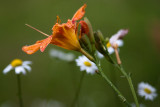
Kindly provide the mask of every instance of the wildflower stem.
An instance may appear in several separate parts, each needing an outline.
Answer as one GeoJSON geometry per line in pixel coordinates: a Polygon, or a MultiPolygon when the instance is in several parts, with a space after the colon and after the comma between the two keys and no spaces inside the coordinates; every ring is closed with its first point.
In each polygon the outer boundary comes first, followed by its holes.
{"type": "Polygon", "coordinates": [[[83,49],[81,47],[80,52],[84,55],[90,60],[94,62],[94,58],[83,49]]]}
{"type": "Polygon", "coordinates": [[[80,81],[76,92],[75,97],[71,106],[72,107],[74,107],[76,103],[79,96],[79,95],[81,88],[83,80],[85,73],[86,72],[83,72],[80,78],[80,81]]]}
{"type": "Polygon", "coordinates": [[[126,104],[127,107],[131,107],[127,100],[126,99],[122,94],[116,87],[109,79],[103,72],[101,66],[99,62],[97,65],[100,75],[107,81],[107,82],[114,90],[118,95],[118,96],[121,100],[122,102],[126,104]]]}
{"type": "Polygon", "coordinates": [[[21,88],[21,81],[20,74],[18,74],[17,77],[18,90],[18,94],[20,107],[24,107],[23,106],[22,93],[21,88]]]}
{"type": "Polygon", "coordinates": [[[130,75],[127,74],[123,68],[121,64],[119,64],[119,65],[115,63],[111,57],[108,55],[106,56],[105,54],[105,58],[106,58],[110,57],[110,58],[112,61],[115,67],[126,77],[130,87],[134,100],[136,104],[136,107],[139,107],[138,99],[137,98],[135,90],[133,85],[132,80],[130,76],[130,75]]]}
{"type": "Polygon", "coordinates": [[[118,65],[116,64],[117,67],[127,79],[132,93],[133,97],[135,101],[136,107],[139,107],[138,99],[137,98],[135,90],[133,85],[132,80],[130,76],[130,75],[127,74],[123,68],[122,65],[118,65]]]}

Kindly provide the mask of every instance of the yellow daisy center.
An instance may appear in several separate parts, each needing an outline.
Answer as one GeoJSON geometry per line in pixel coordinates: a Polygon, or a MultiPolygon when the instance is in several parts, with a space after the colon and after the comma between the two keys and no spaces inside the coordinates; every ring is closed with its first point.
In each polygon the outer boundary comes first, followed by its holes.
{"type": "Polygon", "coordinates": [[[111,47],[111,45],[109,41],[106,45],[108,49],[108,47],[111,47]]]}
{"type": "Polygon", "coordinates": [[[12,67],[16,67],[22,65],[22,60],[18,59],[14,59],[11,63],[12,67]]]}
{"type": "Polygon", "coordinates": [[[92,65],[89,61],[85,61],[84,64],[85,65],[89,67],[92,65]]]}
{"type": "Polygon", "coordinates": [[[147,94],[151,94],[151,90],[147,88],[144,88],[144,90],[147,94]]]}

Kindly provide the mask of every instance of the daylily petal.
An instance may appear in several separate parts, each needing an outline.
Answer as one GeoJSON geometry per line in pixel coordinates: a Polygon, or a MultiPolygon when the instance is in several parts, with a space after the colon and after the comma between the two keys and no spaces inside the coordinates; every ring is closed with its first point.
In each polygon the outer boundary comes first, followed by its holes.
{"type": "Polygon", "coordinates": [[[51,44],[53,44],[66,49],[71,50],[77,50],[77,51],[81,49],[77,36],[75,32],[75,25],[70,21],[72,20],[68,20],[68,22],[66,23],[60,24],[56,23],[53,27],[52,30],[54,31],[53,34],[52,38],[53,38],[51,42],[51,44]]]}
{"type": "Polygon", "coordinates": [[[39,50],[40,48],[41,43],[37,42],[35,44],[28,46],[24,46],[23,45],[22,50],[28,54],[32,54],[39,50]]]}
{"type": "Polygon", "coordinates": [[[52,36],[49,36],[49,37],[43,40],[39,41],[38,40],[35,44],[28,46],[24,46],[23,45],[22,50],[28,54],[32,54],[39,50],[40,49],[42,53],[51,41],[52,40],[52,36]]]}
{"type": "Polygon", "coordinates": [[[52,36],[47,37],[49,38],[44,39],[40,46],[40,49],[42,53],[51,41],[52,40],[52,36]]]}
{"type": "Polygon", "coordinates": [[[72,19],[73,22],[79,20],[83,17],[85,13],[85,9],[87,5],[85,3],[81,8],[77,10],[77,11],[74,15],[72,19]]]}
{"type": "Polygon", "coordinates": [[[81,36],[85,35],[83,34],[88,34],[89,32],[89,28],[86,22],[85,21],[81,21],[79,22],[81,25],[80,34],[79,38],[81,38],[81,36]]]}

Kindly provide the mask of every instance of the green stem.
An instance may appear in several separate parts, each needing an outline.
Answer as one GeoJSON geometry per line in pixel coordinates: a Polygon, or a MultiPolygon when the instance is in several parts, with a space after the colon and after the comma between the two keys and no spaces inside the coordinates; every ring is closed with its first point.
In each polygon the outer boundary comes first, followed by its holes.
{"type": "Polygon", "coordinates": [[[79,51],[84,55],[90,60],[94,62],[94,58],[83,49],[81,48],[79,51]]]}
{"type": "Polygon", "coordinates": [[[137,107],[139,107],[138,99],[137,98],[135,90],[133,85],[132,80],[130,76],[130,75],[127,74],[123,68],[122,65],[117,65],[116,63],[116,66],[122,73],[127,79],[132,93],[134,99],[137,107]]]}
{"type": "Polygon", "coordinates": [[[81,76],[79,85],[76,92],[75,97],[71,106],[72,107],[74,107],[76,103],[79,96],[80,91],[82,84],[85,73],[84,71],[81,76]]]}
{"type": "Polygon", "coordinates": [[[107,81],[107,82],[114,90],[118,95],[118,96],[121,100],[122,102],[126,104],[127,107],[130,107],[130,105],[126,99],[116,87],[109,79],[103,72],[101,66],[99,62],[97,65],[100,75],[107,81]]]}
{"type": "Polygon", "coordinates": [[[22,94],[21,85],[21,81],[20,74],[18,74],[17,77],[18,90],[19,103],[20,107],[23,107],[23,103],[22,94]]]}
{"type": "Polygon", "coordinates": [[[105,58],[108,57],[106,58],[110,57],[110,59],[115,63],[112,63],[116,66],[114,67],[117,67],[119,71],[121,71],[122,74],[126,77],[130,87],[133,97],[137,107],[139,107],[139,105],[138,101],[135,90],[133,85],[132,80],[130,76],[130,75],[127,74],[123,68],[122,65],[119,65],[114,62],[112,58],[108,55],[106,56],[105,57],[105,58]]]}

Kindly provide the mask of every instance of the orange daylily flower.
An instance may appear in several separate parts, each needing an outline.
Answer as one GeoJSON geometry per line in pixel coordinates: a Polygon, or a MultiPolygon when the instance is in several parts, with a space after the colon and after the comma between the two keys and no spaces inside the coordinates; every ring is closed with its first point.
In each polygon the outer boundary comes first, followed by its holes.
{"type": "MultiPolygon", "coordinates": [[[[39,50],[40,49],[42,53],[48,45],[49,44],[51,44],[56,45],[65,49],[79,51],[81,51],[81,47],[78,40],[77,33],[77,27],[75,21],[79,20],[83,17],[85,13],[85,9],[87,5],[85,3],[74,15],[72,19],[73,20],[68,20],[68,22],[67,23],[59,24],[57,20],[57,22],[53,27],[52,29],[53,31],[52,35],[49,36],[50,35],[44,34],[47,35],[49,37],[43,40],[38,41],[34,44],[29,46],[24,46],[23,45],[22,50],[28,54],[32,54],[39,50]]],[[[32,28],[36,30],[35,28],[31,27],[32,28]]],[[[41,33],[45,34],[40,31],[39,31],[41,33]]],[[[58,20],[60,20],[59,18],[58,20]]]]}

